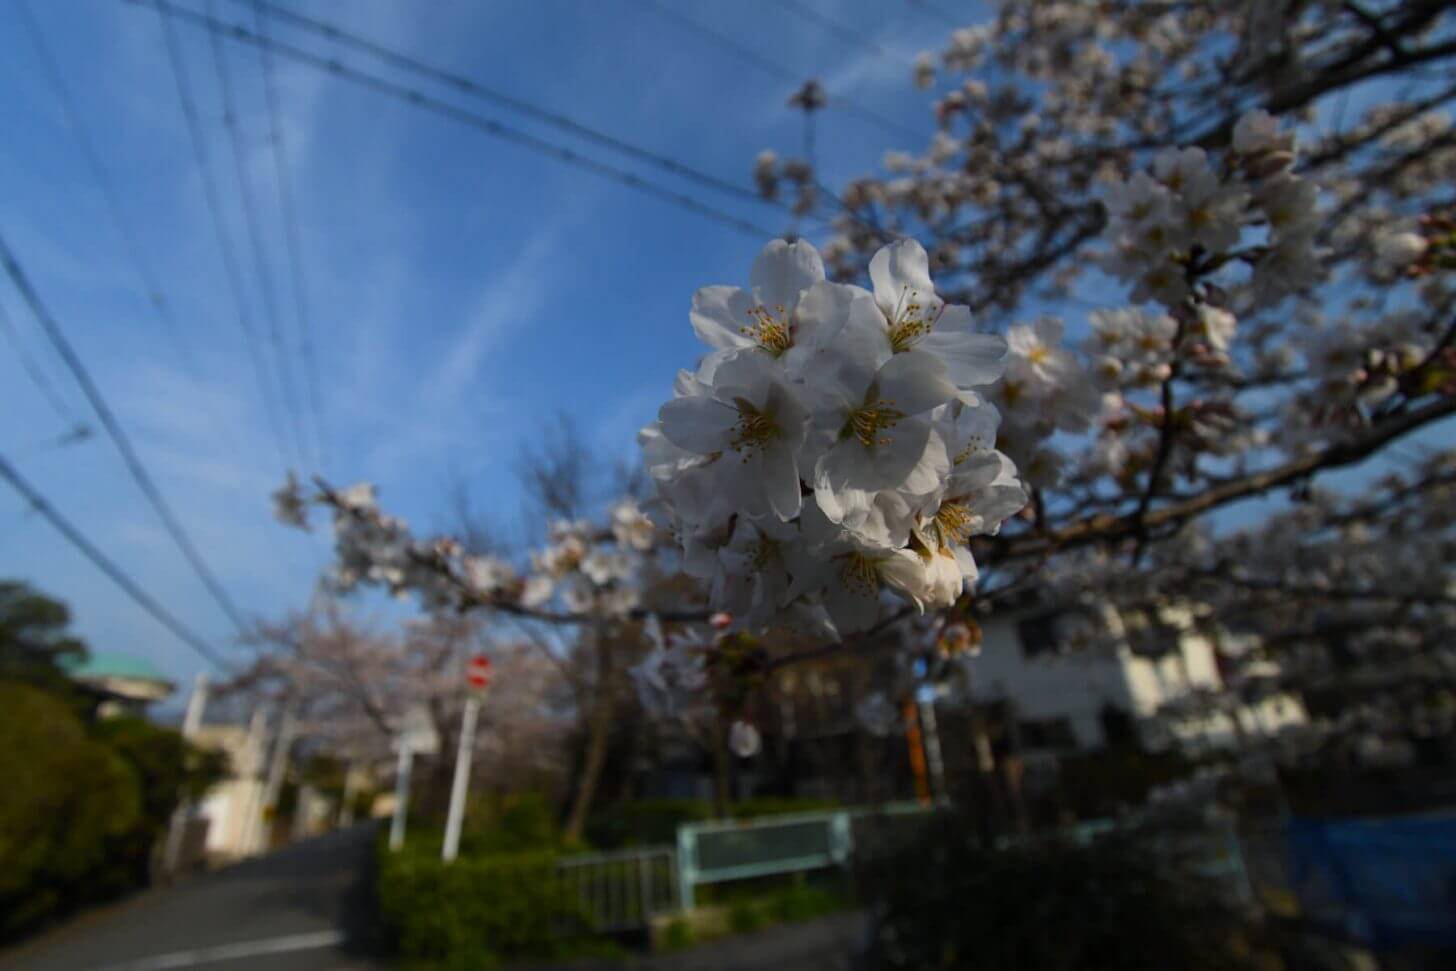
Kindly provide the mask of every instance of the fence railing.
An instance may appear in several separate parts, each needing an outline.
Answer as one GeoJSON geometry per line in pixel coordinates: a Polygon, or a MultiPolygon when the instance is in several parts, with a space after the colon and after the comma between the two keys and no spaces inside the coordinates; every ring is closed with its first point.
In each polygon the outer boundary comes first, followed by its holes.
{"type": "Polygon", "coordinates": [[[677,910],[679,903],[677,854],[667,846],[574,855],[557,860],[557,875],[563,886],[580,901],[584,914],[596,931],[615,932],[647,928],[658,914],[677,910]]]}
{"type": "Polygon", "coordinates": [[[790,814],[739,821],[715,821],[682,825],[677,830],[678,885],[680,905],[685,911],[694,908],[696,886],[764,876],[846,866],[856,850],[855,827],[873,819],[884,820],[923,814],[930,808],[912,803],[864,809],[790,814]]]}
{"type": "MultiPolygon", "coordinates": [[[[647,928],[658,915],[692,910],[696,905],[696,887],[729,881],[847,866],[853,857],[889,853],[927,824],[934,824],[930,806],[910,803],[863,809],[799,813],[737,821],[709,821],[678,826],[676,846],[639,848],[565,856],[557,861],[558,880],[580,901],[584,916],[598,932],[618,932],[647,928]]],[[[1201,827],[1144,834],[1155,854],[1218,886],[1231,900],[1248,906],[1256,903],[1243,849],[1232,820],[1220,820],[1201,827]]],[[[1086,846],[1120,830],[1113,821],[1092,821],[1063,832],[1063,837],[1086,846]]],[[[1018,840],[1002,840],[1000,846],[1014,845],[1018,840]]]]}

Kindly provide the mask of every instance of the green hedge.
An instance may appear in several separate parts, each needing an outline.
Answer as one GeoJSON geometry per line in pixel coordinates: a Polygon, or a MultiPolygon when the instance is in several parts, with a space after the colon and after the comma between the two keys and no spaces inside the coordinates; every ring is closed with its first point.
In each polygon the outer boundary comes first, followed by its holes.
{"type": "Polygon", "coordinates": [[[190,749],[177,733],[128,716],[86,724],[71,696],[28,684],[0,680],[0,830],[0,940],[12,938],[70,910],[123,893],[148,882],[152,852],[183,791],[197,796],[224,771],[221,758],[190,749]]]}
{"type": "Polygon", "coordinates": [[[51,916],[92,897],[96,880],[106,884],[122,879],[115,871],[131,862],[111,859],[110,849],[144,822],[141,797],[135,773],[119,753],[89,736],[83,723],[60,697],[27,685],[0,682],[0,825],[0,938],[12,937],[51,916]]]}
{"type": "Polygon", "coordinates": [[[378,909],[390,942],[401,957],[422,967],[488,969],[505,960],[523,957],[559,957],[580,952],[591,930],[578,901],[560,887],[555,877],[556,854],[544,852],[478,857],[463,856],[446,866],[438,857],[438,847],[418,844],[392,854],[381,841],[377,885],[378,909]]]}
{"type": "Polygon", "coordinates": [[[858,880],[864,901],[876,918],[865,967],[874,971],[976,968],[980,971],[1142,971],[1147,968],[1186,971],[1250,971],[1267,966],[1253,947],[1252,928],[1200,884],[1186,879],[1130,843],[1103,842],[1086,849],[1053,845],[992,851],[979,848],[969,821],[948,818],[901,854],[873,862],[858,880]]]}
{"type": "MultiPolygon", "coordinates": [[[[583,834],[592,846],[604,849],[653,845],[670,845],[675,842],[677,826],[713,819],[713,804],[705,800],[654,799],[626,801],[608,805],[590,815],[583,834]]],[[[828,800],[764,798],[733,803],[728,807],[731,818],[739,819],[841,808],[840,803],[828,800]]]]}

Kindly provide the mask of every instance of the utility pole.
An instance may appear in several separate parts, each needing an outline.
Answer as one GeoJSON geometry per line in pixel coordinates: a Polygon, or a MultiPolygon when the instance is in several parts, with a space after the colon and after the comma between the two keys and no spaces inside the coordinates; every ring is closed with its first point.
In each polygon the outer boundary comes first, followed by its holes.
{"type": "MultiPolygon", "coordinates": [[[[169,875],[174,874],[177,868],[187,825],[192,810],[191,801],[184,797],[180,801],[171,818],[163,853],[163,871],[169,875]]],[[[181,728],[181,734],[184,742],[191,742],[196,736],[201,727],[208,694],[208,681],[205,673],[198,673],[195,679],[192,692],[189,698],[181,728]]]]}
{"type": "MultiPolygon", "coordinates": [[[[267,818],[275,809],[286,771],[289,751],[296,735],[296,723],[290,712],[285,709],[280,717],[278,733],[258,809],[250,819],[251,835],[258,834],[262,839],[262,851],[267,849],[269,831],[264,824],[268,822],[267,818]]],[[[250,846],[256,840],[249,839],[250,846]]]]}
{"type": "Polygon", "coordinates": [[[236,849],[240,855],[252,855],[256,824],[261,805],[262,770],[263,766],[266,730],[266,716],[263,708],[255,708],[250,718],[249,728],[243,746],[243,753],[246,763],[238,769],[239,774],[249,782],[246,810],[243,814],[236,849]]]}

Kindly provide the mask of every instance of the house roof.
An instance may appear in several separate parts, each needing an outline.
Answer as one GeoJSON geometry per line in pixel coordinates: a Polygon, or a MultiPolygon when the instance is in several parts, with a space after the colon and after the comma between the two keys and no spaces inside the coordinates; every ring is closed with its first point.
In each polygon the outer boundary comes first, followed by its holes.
{"type": "Polygon", "coordinates": [[[170,685],[171,681],[153,664],[143,659],[121,653],[96,652],[81,660],[69,660],[62,663],[70,677],[79,680],[92,680],[119,678],[152,681],[170,685]]]}

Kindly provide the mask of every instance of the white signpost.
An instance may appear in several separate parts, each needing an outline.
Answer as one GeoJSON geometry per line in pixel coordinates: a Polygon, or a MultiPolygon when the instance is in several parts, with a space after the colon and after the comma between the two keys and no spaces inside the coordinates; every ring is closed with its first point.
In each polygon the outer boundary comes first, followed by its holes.
{"type": "Polygon", "coordinates": [[[439,737],[431,719],[428,709],[422,705],[415,705],[407,710],[395,745],[399,754],[397,766],[396,797],[390,833],[389,846],[392,851],[398,851],[403,845],[413,757],[415,753],[433,756],[439,749],[439,737]]]}
{"type": "Polygon", "coordinates": [[[468,662],[466,674],[470,692],[464,706],[459,743],[450,799],[446,830],[442,850],[442,858],[446,863],[455,860],[458,852],[473,752],[480,696],[490,682],[490,660],[483,656],[475,656],[468,662]]]}

